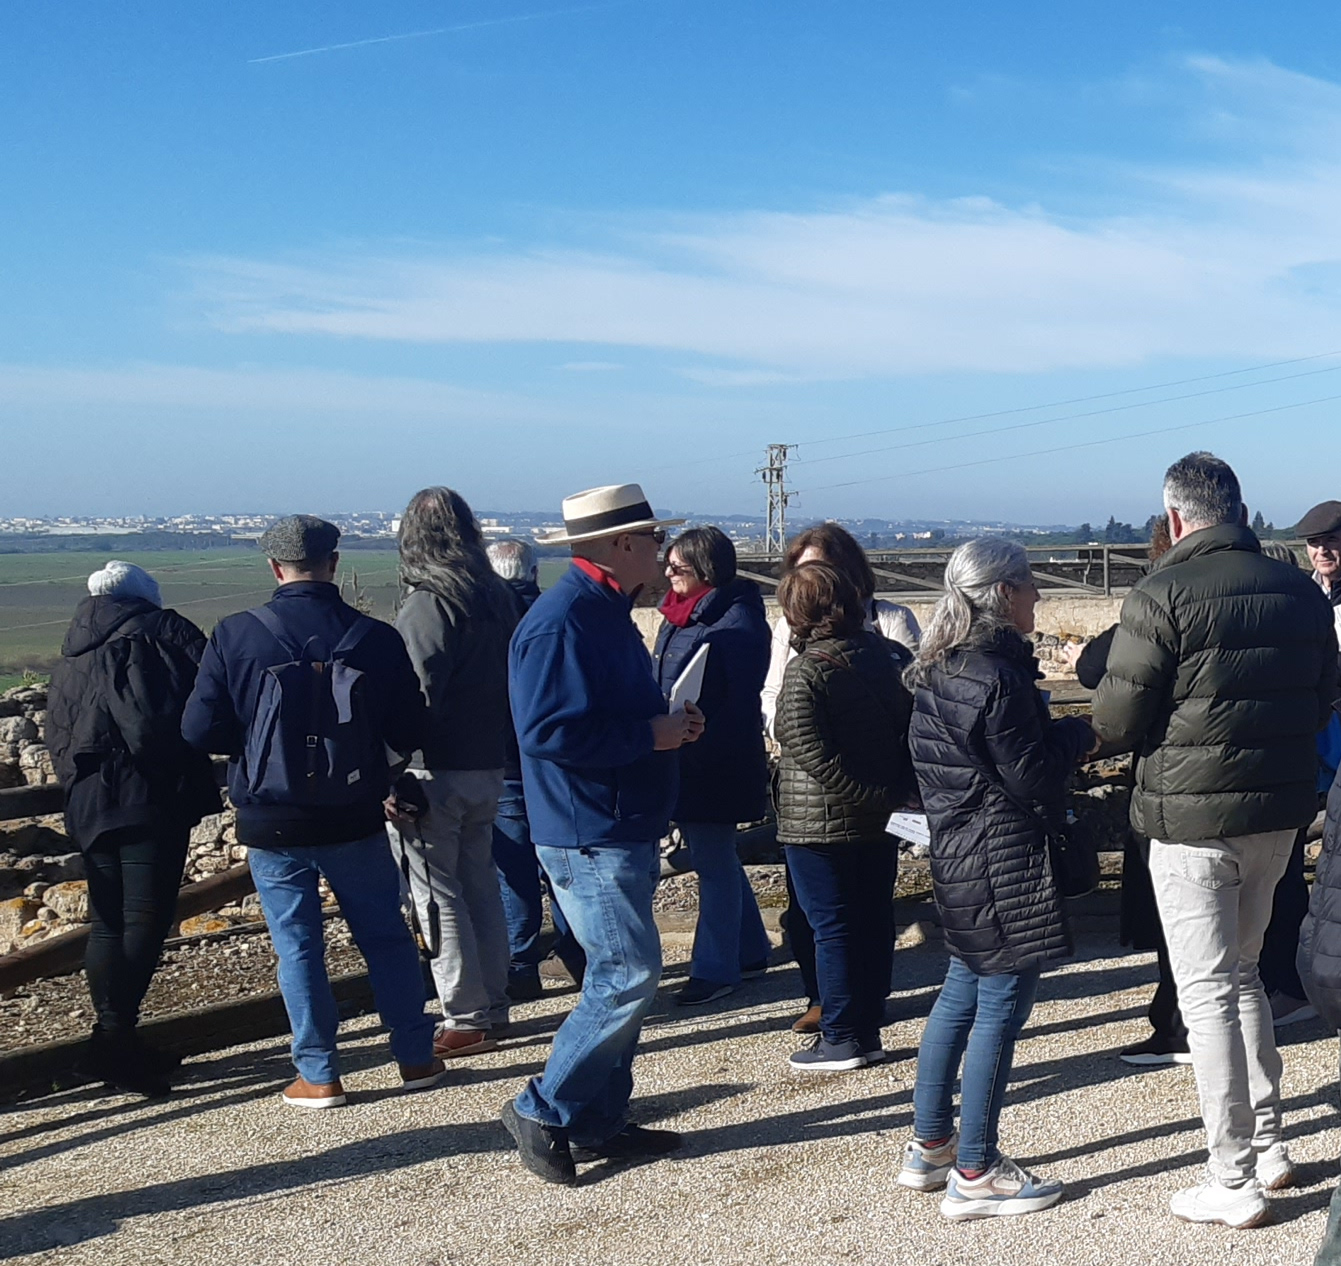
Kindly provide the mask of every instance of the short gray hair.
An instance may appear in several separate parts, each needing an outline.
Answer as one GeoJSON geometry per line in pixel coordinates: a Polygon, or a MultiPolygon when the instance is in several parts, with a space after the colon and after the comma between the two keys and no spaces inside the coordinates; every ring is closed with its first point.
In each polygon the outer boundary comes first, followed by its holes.
{"type": "Polygon", "coordinates": [[[1009,626],[1010,595],[1002,588],[1021,588],[1033,582],[1027,553],[1021,545],[998,537],[981,537],[969,541],[954,550],[945,568],[944,591],[923,634],[917,658],[907,675],[911,685],[927,682],[932,669],[941,666],[950,654],[961,648],[985,645],[1000,628],[1009,626]]]}
{"type": "Polygon", "coordinates": [[[538,567],[536,552],[530,542],[519,538],[504,538],[488,543],[487,550],[489,561],[496,574],[505,580],[527,580],[534,575],[538,567]]]}
{"type": "Polygon", "coordinates": [[[1243,507],[1240,483],[1234,471],[1227,463],[1208,452],[1198,451],[1185,456],[1168,468],[1164,478],[1163,497],[1166,509],[1176,510],[1187,524],[1204,527],[1240,523],[1243,507]]]}

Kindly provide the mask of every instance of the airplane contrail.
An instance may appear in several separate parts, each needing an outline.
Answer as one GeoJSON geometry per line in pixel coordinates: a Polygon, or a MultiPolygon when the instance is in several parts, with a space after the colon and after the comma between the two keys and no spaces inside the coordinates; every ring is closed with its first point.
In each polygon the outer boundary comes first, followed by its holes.
{"type": "Polygon", "coordinates": [[[250,59],[245,64],[262,64],[378,44],[423,38],[496,26],[573,15],[625,6],[636,0],[613,0],[612,3],[595,4],[561,10],[554,10],[479,21],[414,32],[396,34],[328,45],[250,59]]]}

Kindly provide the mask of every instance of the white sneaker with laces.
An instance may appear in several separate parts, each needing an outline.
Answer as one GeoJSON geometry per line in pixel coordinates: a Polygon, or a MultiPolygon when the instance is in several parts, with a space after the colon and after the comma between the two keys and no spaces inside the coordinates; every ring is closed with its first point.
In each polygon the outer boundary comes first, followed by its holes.
{"type": "Polygon", "coordinates": [[[1170,1204],[1171,1210],[1176,1217],[1189,1222],[1218,1224],[1239,1229],[1245,1229],[1262,1225],[1271,1219],[1270,1207],[1257,1180],[1250,1180],[1238,1187],[1230,1187],[1215,1179],[1209,1179],[1200,1185],[1177,1192],[1172,1198],[1170,1204]]]}
{"type": "Polygon", "coordinates": [[[1276,1143],[1260,1154],[1257,1159],[1256,1172],[1257,1183],[1265,1191],[1274,1191],[1283,1189],[1293,1185],[1297,1177],[1286,1147],[1283,1143],[1276,1143]]]}
{"type": "Polygon", "coordinates": [[[975,1179],[967,1179],[957,1169],[952,1170],[948,1178],[946,1194],[940,1205],[942,1215],[951,1220],[965,1220],[993,1216],[1008,1216],[1026,1214],[1047,1209],[1061,1199],[1063,1188],[1060,1182],[1042,1180],[1024,1170],[1010,1158],[1003,1156],[987,1171],[975,1179]]]}
{"type": "Polygon", "coordinates": [[[957,1130],[939,1147],[932,1149],[915,1138],[906,1145],[903,1165],[895,1180],[898,1184],[910,1189],[923,1192],[937,1190],[945,1186],[949,1176],[954,1167],[957,1155],[958,1135],[957,1130]]]}

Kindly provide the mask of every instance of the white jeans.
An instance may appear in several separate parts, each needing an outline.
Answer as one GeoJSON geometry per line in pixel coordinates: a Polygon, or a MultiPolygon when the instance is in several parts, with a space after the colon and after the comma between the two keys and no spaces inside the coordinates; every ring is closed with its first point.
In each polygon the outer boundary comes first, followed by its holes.
{"type": "Polygon", "coordinates": [[[502,770],[432,771],[410,770],[420,780],[430,807],[414,827],[403,832],[388,823],[394,859],[402,867],[402,852],[408,855],[410,896],[420,926],[435,953],[430,964],[447,1029],[483,1030],[507,1021],[509,1004],[506,992],[509,949],[499,881],[492,854],[492,827],[502,786],[502,770]]]}
{"type": "Polygon", "coordinates": [[[1151,840],[1150,870],[1188,1039],[1209,1146],[1211,1175],[1232,1185],[1254,1176],[1257,1154],[1281,1140],[1280,1095],[1281,1060],[1276,1047],[1270,1011],[1257,967],[1276,887],[1287,866],[1296,832],[1288,830],[1243,836],[1176,843],[1151,840]]]}

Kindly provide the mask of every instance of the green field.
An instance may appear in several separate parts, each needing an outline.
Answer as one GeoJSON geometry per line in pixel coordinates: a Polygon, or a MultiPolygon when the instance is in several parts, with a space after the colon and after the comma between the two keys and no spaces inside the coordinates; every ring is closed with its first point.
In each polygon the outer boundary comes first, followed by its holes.
{"type": "MultiPolygon", "coordinates": [[[[144,567],[158,579],[166,606],[177,609],[208,632],[221,617],[263,602],[274,587],[266,564],[253,549],[214,549],[196,552],[175,550],[108,554],[80,553],[0,555],[0,690],[18,683],[24,671],[47,672],[58,657],[63,636],[76,605],[86,593],[86,577],[114,556],[144,567]]],[[[394,549],[350,551],[342,557],[341,580],[351,587],[356,576],[359,590],[371,603],[374,614],[389,619],[396,599],[398,555],[394,549]]],[[[561,559],[544,559],[541,565],[541,585],[550,584],[567,564],[561,559]]]]}

